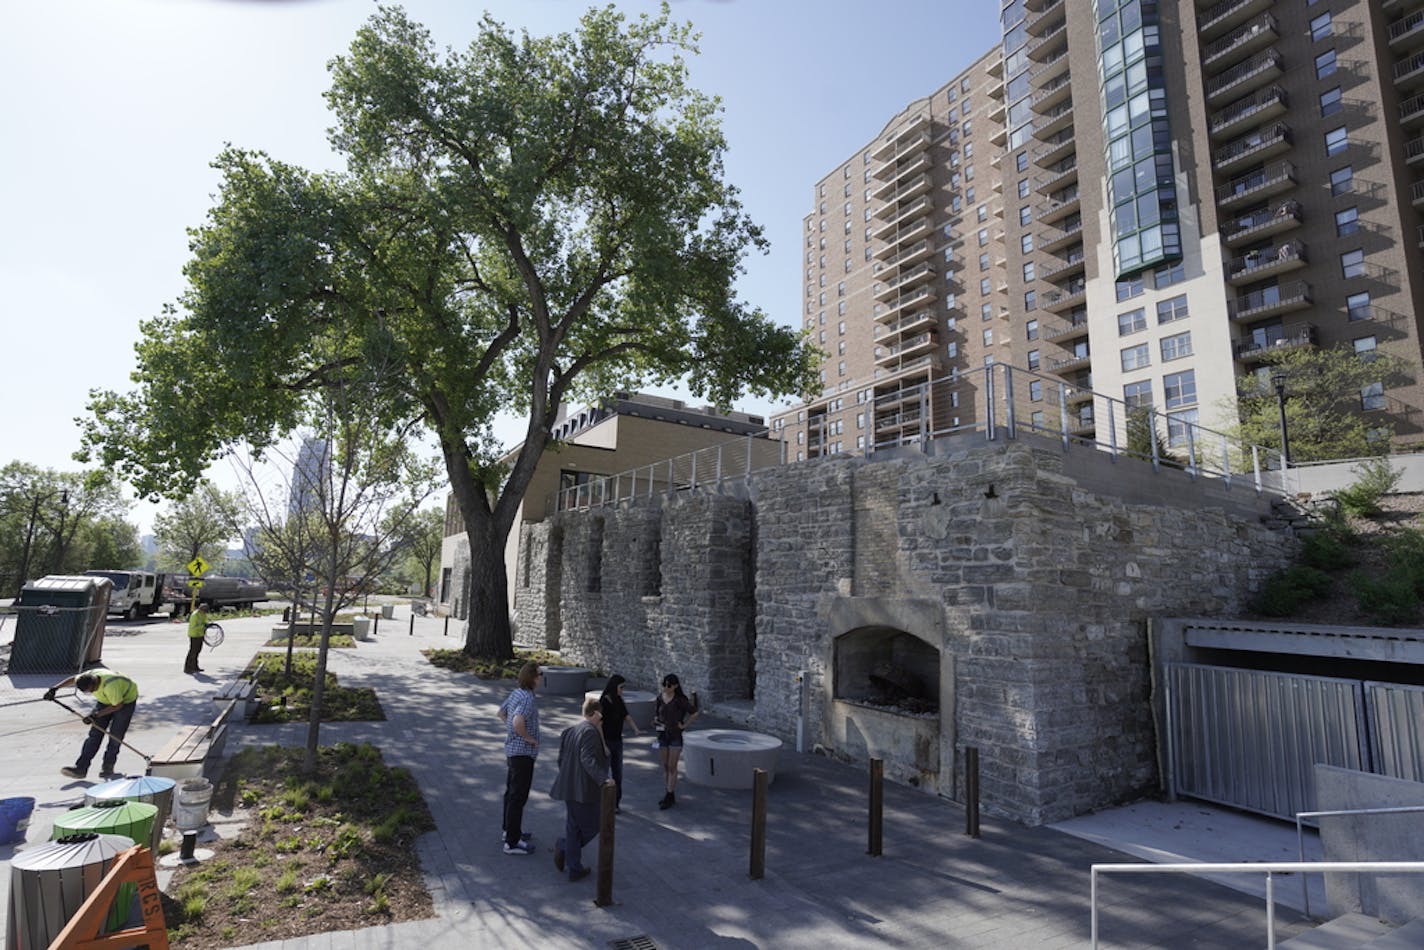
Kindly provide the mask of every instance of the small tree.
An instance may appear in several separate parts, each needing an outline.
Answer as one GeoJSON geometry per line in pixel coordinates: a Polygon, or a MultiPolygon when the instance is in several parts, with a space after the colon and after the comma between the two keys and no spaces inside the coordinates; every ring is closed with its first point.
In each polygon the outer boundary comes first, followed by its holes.
{"type": "Polygon", "coordinates": [[[421,588],[423,597],[429,595],[433,577],[440,560],[444,535],[445,522],[441,510],[423,509],[401,524],[391,524],[391,534],[396,540],[402,559],[413,575],[424,579],[421,588]]]}
{"type": "Polygon", "coordinates": [[[240,499],[234,494],[222,491],[205,481],[192,493],[171,505],[168,511],[156,517],[154,523],[154,535],[159,548],[159,566],[165,570],[180,570],[197,556],[216,563],[224,554],[227,540],[240,531],[241,511],[240,499]]]}

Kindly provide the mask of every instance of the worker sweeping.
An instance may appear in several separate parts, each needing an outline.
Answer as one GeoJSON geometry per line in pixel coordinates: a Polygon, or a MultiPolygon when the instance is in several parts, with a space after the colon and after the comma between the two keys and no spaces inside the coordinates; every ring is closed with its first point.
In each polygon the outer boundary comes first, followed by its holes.
{"type": "Polygon", "coordinates": [[[82,779],[87,777],[88,770],[106,735],[109,741],[103,755],[100,778],[106,780],[120,776],[115,769],[120,746],[134,714],[139,691],[136,682],[122,674],[102,668],[96,668],[69,678],[49,688],[45,694],[45,700],[56,701],[57,690],[72,684],[84,692],[92,694],[97,704],[93,712],[82,718],[91,727],[74,766],[63,767],[60,772],[71,778],[82,779]]]}

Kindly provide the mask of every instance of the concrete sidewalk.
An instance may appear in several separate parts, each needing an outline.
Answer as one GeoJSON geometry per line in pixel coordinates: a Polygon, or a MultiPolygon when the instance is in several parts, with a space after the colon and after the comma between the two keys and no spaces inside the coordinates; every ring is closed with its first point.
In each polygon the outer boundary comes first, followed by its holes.
{"type": "MultiPolygon", "coordinates": [[[[1110,812],[1065,823],[1065,831],[984,821],[979,840],[964,837],[964,812],[954,804],[900,786],[886,785],[884,856],[866,856],[867,777],[863,769],[785,750],[770,792],[765,879],[749,880],[750,793],[712,790],[680,782],[676,807],[661,812],[658,766],[647,736],[627,742],[624,806],[616,830],[614,907],[594,907],[594,877],[572,885],[552,868],[552,842],[562,829],[563,807],[546,796],[555,771],[550,754],[540,758],[525,822],[538,849],[534,856],[504,856],[498,837],[505,767],[496,708],[511,686],[434,669],[418,653],[423,648],[459,646],[438,618],[416,618],[413,637],[404,607],[394,622],[384,621],[375,640],[332,652],[331,667],[345,685],[374,687],[389,717],[385,722],[323,725],[322,742],[367,741],[380,746],[387,762],[410,768],[424,790],[438,828],[420,843],[437,916],[428,920],[253,946],[302,950],[321,948],[518,946],[603,947],[642,936],[657,948],[1022,947],[1080,947],[1089,939],[1089,865],[1134,860],[1122,851],[1141,830],[1150,850],[1190,857],[1199,836],[1203,857],[1221,858],[1220,822],[1238,820],[1257,831],[1246,846],[1273,850],[1239,855],[1244,861],[1275,857],[1285,841],[1294,852],[1293,828],[1192,804],[1177,818],[1139,806],[1115,823],[1110,812]],[[1178,820],[1189,833],[1172,838],[1178,820]]],[[[1256,898],[1190,877],[1137,876],[1108,879],[1101,887],[1100,927],[1104,947],[1236,947],[1265,944],[1264,908],[1256,898]]],[[[210,693],[238,672],[271,629],[271,620],[224,621],[226,644],[203,657],[205,675],[183,676],[179,627],[157,622],[110,628],[105,661],[138,679],[144,691],[129,741],[151,754],[178,728],[213,716],[210,693]]],[[[0,795],[33,795],[40,801],[24,849],[46,841],[55,815],[81,798],[85,784],[59,776],[81,742],[84,726],[50,703],[0,706],[0,730],[9,766],[0,795]]],[[[236,724],[228,745],[303,742],[306,727],[236,724]]],[[[577,698],[541,696],[541,722],[547,739],[577,719],[577,698]]],[[[1306,928],[1299,916],[1281,906],[1277,914],[1279,940],[1306,928]]],[[[125,751],[119,766],[141,775],[143,760],[125,751]]],[[[0,848],[6,869],[12,851],[0,848]]]]}

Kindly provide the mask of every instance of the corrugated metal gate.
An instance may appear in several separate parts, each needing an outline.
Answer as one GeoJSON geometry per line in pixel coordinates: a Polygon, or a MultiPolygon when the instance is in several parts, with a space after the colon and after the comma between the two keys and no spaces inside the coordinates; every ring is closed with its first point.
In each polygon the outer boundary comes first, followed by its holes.
{"type": "Polygon", "coordinates": [[[1170,792],[1288,819],[1315,808],[1313,765],[1323,763],[1356,770],[1374,771],[1370,736],[1389,737],[1383,744],[1394,761],[1419,769],[1419,710],[1424,707],[1424,691],[1387,684],[1366,684],[1360,681],[1193,664],[1168,664],[1167,718],[1170,792]],[[1367,685],[1380,722],[1381,726],[1372,728],[1366,702],[1367,685]]]}
{"type": "Polygon", "coordinates": [[[1424,687],[1368,681],[1364,685],[1370,728],[1370,749],[1374,772],[1417,782],[1424,782],[1424,687]]]}

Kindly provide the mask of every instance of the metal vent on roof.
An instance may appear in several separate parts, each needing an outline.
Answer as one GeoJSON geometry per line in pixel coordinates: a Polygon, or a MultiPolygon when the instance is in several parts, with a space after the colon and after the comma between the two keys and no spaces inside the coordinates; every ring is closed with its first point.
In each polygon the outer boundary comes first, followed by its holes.
{"type": "Polygon", "coordinates": [[[609,947],[613,950],[659,950],[651,938],[646,935],[637,935],[632,937],[614,940],[609,942],[609,947]]]}

